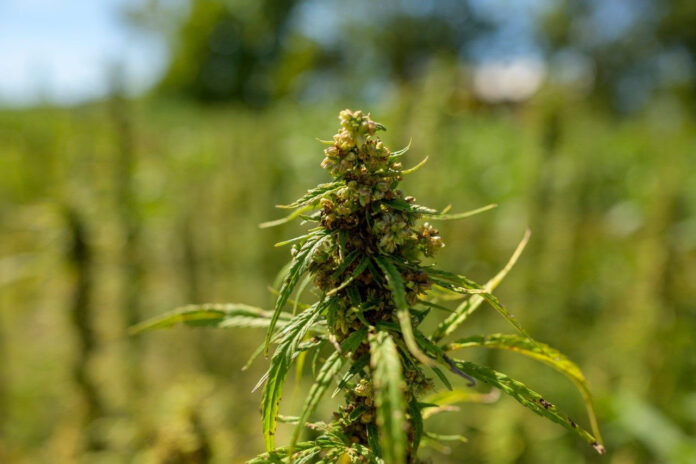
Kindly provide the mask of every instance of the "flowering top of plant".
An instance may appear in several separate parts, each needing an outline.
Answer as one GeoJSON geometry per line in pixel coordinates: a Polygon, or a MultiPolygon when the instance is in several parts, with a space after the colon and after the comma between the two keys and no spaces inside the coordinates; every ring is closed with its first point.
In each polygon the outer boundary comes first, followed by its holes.
{"type": "Polygon", "coordinates": [[[284,208],[295,210],[286,218],[261,225],[277,225],[299,217],[316,225],[305,234],[277,245],[292,245],[292,260],[279,287],[273,312],[240,304],[188,306],[141,324],[136,331],[182,323],[222,327],[268,327],[266,339],[259,351],[270,353],[271,344],[275,346],[269,369],[256,386],[264,388],[262,403],[262,429],[267,451],[248,463],[360,463],[419,464],[417,451],[422,442],[456,438],[424,432],[424,419],[444,410],[439,404],[450,404],[462,395],[451,383],[459,377],[471,387],[477,379],[493,386],[530,409],[576,433],[602,454],[603,450],[586,381],[579,368],[559,352],[532,339],[491,292],[507,274],[527,242],[527,233],[504,269],[482,287],[461,274],[441,270],[423,263],[423,257],[433,257],[444,245],[437,229],[425,221],[460,219],[491,208],[486,207],[466,213],[448,214],[424,207],[398,189],[399,182],[426,162],[404,171],[401,160],[408,148],[392,153],[376,135],[385,128],[360,111],[343,110],[339,116],[341,127],[324,152],[323,166],[334,180],[320,185],[284,208]],[[585,400],[593,433],[587,432],[543,397],[520,382],[492,369],[449,356],[452,351],[475,346],[512,350],[541,361],[564,373],[576,384],[585,400]],[[518,334],[469,337],[445,344],[441,341],[452,333],[485,301],[517,329],[518,334]],[[298,417],[279,416],[279,405],[285,381],[293,361],[301,367],[311,352],[314,381],[298,417]],[[337,383],[333,394],[344,393],[345,401],[329,422],[307,422],[333,382],[337,383]],[[288,446],[276,448],[275,434],[279,419],[296,424],[288,446]],[[446,310],[448,315],[429,336],[418,328],[432,311],[446,310]],[[318,301],[310,306],[291,299],[293,293],[301,294],[311,282],[317,289],[318,301]],[[318,432],[317,440],[299,442],[304,427],[318,432]],[[447,308],[441,300],[461,300],[454,309],[447,308]],[[435,392],[435,377],[447,391],[435,392]],[[291,303],[292,313],[283,311],[291,303]]]}

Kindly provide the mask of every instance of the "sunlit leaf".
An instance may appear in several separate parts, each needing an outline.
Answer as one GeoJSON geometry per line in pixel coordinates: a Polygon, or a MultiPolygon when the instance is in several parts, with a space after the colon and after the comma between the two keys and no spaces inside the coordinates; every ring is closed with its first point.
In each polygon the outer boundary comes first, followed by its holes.
{"type": "Polygon", "coordinates": [[[481,366],[467,361],[454,360],[455,365],[460,369],[470,375],[497,388],[537,414],[559,424],[578,435],[591,445],[600,454],[604,454],[604,448],[594,436],[582,428],[554,405],[546,400],[538,393],[532,390],[522,383],[490,368],[481,366]]]}
{"type": "Polygon", "coordinates": [[[547,364],[565,375],[575,384],[584,400],[594,436],[601,443],[602,441],[594,410],[591,394],[585,377],[578,366],[557,350],[545,344],[534,341],[519,335],[492,334],[487,336],[474,336],[461,339],[447,345],[445,349],[449,351],[478,346],[514,351],[547,364]]]}
{"type": "Polygon", "coordinates": [[[377,413],[377,423],[379,428],[380,444],[382,455],[386,464],[406,464],[407,437],[405,432],[406,424],[404,389],[401,362],[394,342],[387,332],[381,331],[370,335],[371,365],[373,373],[373,383],[377,413]]]}
{"type": "Polygon", "coordinates": [[[434,220],[454,220],[467,218],[472,216],[492,209],[498,206],[495,204],[491,204],[469,211],[460,213],[450,214],[426,214],[427,219],[434,220]]]}
{"type": "MultiPolygon", "coordinates": [[[[455,331],[480,305],[485,299],[479,295],[473,295],[462,303],[442,322],[438,326],[432,336],[432,339],[436,342],[449,335],[455,331]]],[[[499,285],[516,263],[527,244],[530,236],[530,231],[526,230],[523,238],[502,270],[499,272],[482,287],[490,293],[499,285]]]]}
{"type": "Polygon", "coordinates": [[[349,285],[357,278],[361,275],[368,266],[370,258],[368,257],[364,257],[361,261],[356,267],[349,277],[348,279],[347,279],[337,287],[333,289],[326,293],[329,296],[333,295],[344,289],[349,285]]]}
{"type": "MultiPolygon", "coordinates": [[[[188,305],[144,321],[130,328],[129,333],[134,334],[156,329],[168,328],[180,324],[199,327],[213,327],[222,328],[226,327],[259,328],[269,327],[273,313],[256,307],[242,304],[202,304],[198,305],[188,305]]],[[[289,320],[289,316],[281,315],[278,319],[284,323],[289,320]]]]}
{"type": "Polygon", "coordinates": [[[290,222],[300,216],[304,213],[315,208],[311,205],[307,205],[292,212],[292,213],[285,217],[278,219],[261,223],[258,228],[268,228],[273,227],[284,224],[290,222]]]}
{"type": "Polygon", "coordinates": [[[292,361],[300,343],[313,323],[330,302],[322,301],[294,317],[283,330],[282,338],[271,359],[271,365],[265,377],[265,387],[262,402],[262,428],[267,451],[272,451],[274,447],[274,436],[276,428],[279,402],[282,394],[284,383],[292,361]]]}
{"type": "Polygon", "coordinates": [[[276,205],[277,208],[293,209],[312,204],[322,198],[326,194],[336,190],[345,185],[343,181],[337,181],[333,182],[321,184],[314,188],[309,190],[305,195],[290,204],[284,205],[276,205]]]}
{"type": "Polygon", "coordinates": [[[412,142],[410,138],[409,142],[406,147],[403,148],[394,152],[390,155],[390,159],[395,160],[399,158],[405,154],[410,149],[412,142]]]}
{"type": "Polygon", "coordinates": [[[404,170],[402,170],[402,175],[407,175],[415,172],[425,165],[430,157],[426,156],[422,161],[415,166],[411,168],[404,170]]]}
{"type": "Polygon", "coordinates": [[[264,350],[267,354],[270,343],[275,327],[277,321],[280,316],[282,309],[288,300],[300,278],[307,268],[312,257],[316,251],[329,237],[325,235],[320,237],[312,237],[305,242],[293,259],[292,263],[282,283],[266,337],[264,350]]]}

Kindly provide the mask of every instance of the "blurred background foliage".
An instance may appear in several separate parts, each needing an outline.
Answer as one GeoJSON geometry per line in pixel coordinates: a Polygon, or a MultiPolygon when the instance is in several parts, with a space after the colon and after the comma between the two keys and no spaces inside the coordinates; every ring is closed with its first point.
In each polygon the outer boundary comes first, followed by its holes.
{"type": "MultiPolygon", "coordinates": [[[[272,205],[288,202],[325,178],[320,167],[322,145],[315,141],[335,133],[337,112],[345,107],[364,109],[389,128],[384,137],[394,151],[413,140],[406,165],[431,155],[427,167],[405,180],[403,188],[428,206],[468,209],[494,202],[500,206],[492,212],[440,228],[447,245],[438,262],[482,282],[501,267],[528,225],[534,234],[526,253],[497,293],[535,337],[565,352],[583,368],[594,392],[609,455],[599,457],[561,429],[532,415],[511,400],[463,405],[461,412],[429,418],[431,430],[467,435],[469,443],[425,450],[434,463],[696,463],[696,126],[694,116],[696,9],[691,1],[628,0],[560,2],[409,1],[265,0],[257,2],[204,0],[189,2],[134,2],[119,13],[129,25],[165,38],[170,61],[158,84],[147,94],[127,99],[118,65],[104,73],[112,93],[104,99],[66,107],[48,105],[0,111],[0,463],[114,462],[171,463],[242,462],[262,450],[258,396],[249,392],[267,366],[263,359],[240,371],[262,338],[262,332],[172,330],[130,339],[125,330],[133,322],[185,303],[240,301],[268,308],[274,298],[268,289],[289,253],[271,245],[302,230],[298,224],[260,231],[256,224],[281,215],[272,205]]],[[[581,419],[584,408],[572,385],[557,373],[512,354],[472,351],[469,356],[521,379],[581,419]]],[[[461,336],[508,330],[493,313],[480,311],[461,332],[461,336]]],[[[296,414],[306,380],[298,374],[296,392],[287,392],[282,413],[296,414]]],[[[333,407],[326,403],[316,414],[325,419],[333,407]]]]}

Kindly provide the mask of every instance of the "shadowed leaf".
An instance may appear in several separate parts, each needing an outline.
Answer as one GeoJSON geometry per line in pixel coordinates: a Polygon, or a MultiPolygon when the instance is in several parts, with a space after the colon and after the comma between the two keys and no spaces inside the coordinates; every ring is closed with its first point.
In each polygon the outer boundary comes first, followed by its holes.
{"type": "MultiPolygon", "coordinates": [[[[128,333],[135,334],[156,329],[169,328],[181,324],[199,327],[216,327],[220,328],[229,327],[258,328],[269,327],[273,313],[256,307],[242,304],[203,304],[199,305],[188,305],[144,321],[130,328],[128,333]]],[[[281,322],[285,322],[290,318],[285,316],[279,316],[281,322]]]]}
{"type": "Polygon", "coordinates": [[[300,433],[310,415],[312,414],[331,382],[336,376],[343,365],[346,356],[351,353],[360,345],[367,335],[367,329],[363,329],[352,333],[341,345],[341,352],[334,351],[325,362],[318,374],[315,382],[310,389],[298,420],[298,423],[293,433],[289,447],[292,453],[295,444],[299,438],[300,433]]]}
{"type": "Polygon", "coordinates": [[[406,293],[401,275],[391,260],[382,256],[375,256],[373,259],[378,265],[385,277],[395,305],[397,310],[397,315],[401,328],[404,341],[411,354],[422,363],[429,366],[433,364],[431,360],[420,350],[414,336],[408,305],[406,299],[406,293]]]}

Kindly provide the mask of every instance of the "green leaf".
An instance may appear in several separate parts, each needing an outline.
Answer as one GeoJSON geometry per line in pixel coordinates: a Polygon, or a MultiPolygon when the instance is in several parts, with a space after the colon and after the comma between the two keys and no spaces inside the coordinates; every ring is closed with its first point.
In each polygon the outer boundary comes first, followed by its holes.
{"type": "Polygon", "coordinates": [[[497,207],[497,204],[490,204],[483,207],[469,211],[461,213],[449,214],[426,214],[426,217],[431,220],[454,220],[466,218],[489,210],[497,207]]]}
{"type": "MultiPolygon", "coordinates": [[[[455,331],[480,305],[485,299],[479,295],[473,295],[462,303],[442,322],[438,326],[432,336],[433,341],[437,342],[455,331]]],[[[488,293],[492,292],[502,281],[516,263],[528,242],[531,232],[527,230],[523,238],[502,270],[486,283],[483,287],[488,293]]]]}
{"type": "Polygon", "coordinates": [[[415,172],[426,164],[429,158],[427,155],[422,161],[415,166],[411,168],[402,171],[402,175],[407,175],[412,173],[415,172]]]}
{"type": "Polygon", "coordinates": [[[436,210],[423,206],[415,204],[410,203],[402,199],[398,199],[385,200],[381,202],[397,210],[406,212],[410,213],[421,214],[435,214],[436,210]]]}
{"type": "Polygon", "coordinates": [[[284,383],[292,361],[298,351],[298,347],[309,329],[327,305],[333,302],[330,300],[323,300],[293,318],[281,333],[282,337],[272,357],[270,367],[265,377],[265,387],[262,402],[262,428],[267,451],[272,451],[274,447],[274,436],[277,423],[278,408],[283,389],[284,383]]]}
{"type": "MultiPolygon", "coordinates": [[[[454,388],[455,389],[436,392],[427,396],[422,399],[423,402],[438,405],[434,408],[452,405],[459,403],[492,403],[498,400],[499,395],[499,391],[494,389],[489,393],[481,393],[471,389],[454,388]]],[[[428,414],[429,416],[433,414],[428,414]]]]}
{"type": "Polygon", "coordinates": [[[517,335],[494,334],[486,336],[471,336],[449,344],[444,348],[449,351],[472,347],[484,347],[510,350],[540,361],[552,367],[565,375],[575,384],[583,399],[586,407],[592,431],[597,440],[602,443],[601,436],[596,418],[591,394],[585,377],[578,366],[557,350],[545,344],[517,335]]]}
{"type": "Polygon", "coordinates": [[[373,450],[380,456],[382,456],[382,451],[380,443],[380,438],[379,431],[376,425],[372,422],[366,425],[367,436],[368,442],[369,447],[373,450]]]}
{"type": "Polygon", "coordinates": [[[420,442],[424,432],[423,429],[423,418],[420,405],[417,399],[414,396],[409,403],[409,414],[413,428],[413,437],[411,447],[413,455],[415,455],[420,446],[420,442]]]}
{"type": "Polygon", "coordinates": [[[490,368],[481,366],[466,361],[452,360],[457,367],[471,376],[494,386],[537,414],[559,424],[578,435],[591,445],[600,454],[604,454],[605,449],[592,434],[583,429],[555,406],[547,401],[538,393],[532,390],[522,383],[490,368]]]}
{"type": "Polygon", "coordinates": [[[341,379],[338,384],[331,397],[335,397],[340,391],[346,387],[351,378],[364,369],[368,365],[370,360],[368,354],[366,353],[353,363],[348,370],[341,379]]]}
{"type": "Polygon", "coordinates": [[[335,294],[344,289],[363,273],[368,266],[370,259],[366,255],[354,270],[351,274],[349,278],[337,287],[327,292],[327,295],[330,296],[335,294]]]}
{"type": "Polygon", "coordinates": [[[448,390],[453,390],[453,387],[443,372],[438,368],[433,366],[432,369],[438,377],[448,390]]]}
{"type": "Polygon", "coordinates": [[[353,333],[345,339],[341,345],[341,352],[335,351],[328,358],[319,372],[316,380],[310,389],[299,417],[298,423],[293,433],[289,447],[291,453],[307,420],[313,412],[333,379],[337,376],[345,360],[344,355],[351,353],[362,343],[367,334],[367,329],[363,329],[353,333]]]}
{"type": "Polygon", "coordinates": [[[288,300],[293,306],[292,315],[298,314],[297,313],[299,307],[304,306],[300,303],[300,299],[304,291],[308,285],[312,283],[312,275],[307,275],[300,284],[297,290],[296,296],[294,301],[288,300]]]}
{"type": "MultiPolygon", "coordinates": [[[[273,313],[259,308],[242,304],[201,304],[184,306],[159,316],[154,317],[131,327],[128,332],[132,335],[151,330],[172,327],[179,324],[198,327],[241,327],[245,328],[268,327],[272,318],[273,313]]],[[[285,322],[290,318],[285,316],[278,316],[281,321],[285,322]]]]}
{"type": "Polygon", "coordinates": [[[531,338],[519,322],[500,302],[497,297],[490,293],[484,288],[467,278],[463,276],[435,269],[425,268],[423,270],[427,273],[432,281],[452,291],[466,295],[473,293],[487,302],[505,319],[521,333],[529,338],[531,338]],[[461,284],[461,287],[456,286],[461,284]]]}
{"type": "Polygon", "coordinates": [[[374,260],[382,271],[386,279],[388,288],[391,292],[393,300],[397,310],[397,315],[401,328],[403,338],[407,348],[415,358],[425,365],[431,366],[432,362],[419,348],[414,336],[409,309],[406,299],[406,294],[405,289],[401,275],[393,263],[390,259],[382,256],[374,256],[374,260]]]}
{"type": "Polygon", "coordinates": [[[398,311],[399,310],[408,309],[408,305],[406,299],[406,294],[405,289],[401,275],[391,260],[382,256],[374,256],[374,260],[380,268],[386,279],[388,287],[392,295],[392,299],[398,311]]]}
{"type": "Polygon", "coordinates": [[[287,205],[277,205],[276,208],[291,209],[297,208],[308,205],[316,202],[328,193],[336,190],[345,185],[343,181],[337,181],[333,182],[321,184],[314,188],[309,190],[304,196],[287,205]]]}
{"type": "Polygon", "coordinates": [[[409,142],[407,146],[399,150],[394,152],[390,155],[390,159],[395,160],[404,155],[410,148],[413,140],[409,140],[409,142]]]}
{"type": "Polygon", "coordinates": [[[342,259],[341,263],[337,266],[335,271],[332,274],[332,278],[336,278],[340,277],[351,264],[358,258],[362,251],[356,249],[351,252],[342,259]]]}
{"type": "Polygon", "coordinates": [[[281,286],[269,327],[266,335],[264,352],[268,353],[271,339],[278,319],[284,306],[292,293],[300,278],[307,268],[312,257],[317,250],[329,236],[325,235],[315,239],[311,238],[306,241],[293,259],[292,263],[284,280],[281,286]]]}
{"type": "Polygon", "coordinates": [[[449,435],[438,434],[430,432],[426,432],[425,435],[427,438],[438,441],[450,442],[451,441],[457,441],[465,443],[469,441],[465,436],[457,434],[449,435]]]}
{"type": "Polygon", "coordinates": [[[266,222],[259,224],[259,228],[268,228],[273,227],[284,224],[290,222],[300,216],[304,213],[315,208],[311,205],[307,205],[294,211],[286,217],[266,222]]]}
{"type": "Polygon", "coordinates": [[[303,241],[315,235],[319,235],[317,231],[314,231],[291,239],[290,239],[275,243],[273,247],[282,247],[286,245],[300,241],[303,241]]]}
{"type": "Polygon", "coordinates": [[[383,330],[375,334],[370,334],[371,365],[373,372],[373,383],[382,457],[386,464],[406,464],[407,437],[405,432],[406,426],[404,391],[405,386],[402,376],[402,369],[400,359],[394,342],[390,335],[383,330]]]}
{"type": "MultiPolygon", "coordinates": [[[[385,462],[376,455],[376,449],[371,447],[369,448],[359,444],[354,444],[351,448],[357,452],[358,456],[362,457],[367,459],[366,463],[373,464],[385,464],[385,462]]],[[[345,461],[347,464],[353,461],[345,461]]],[[[339,464],[344,464],[339,461],[339,464]]]]}
{"type": "MultiPolygon", "coordinates": [[[[246,462],[246,464],[285,464],[290,462],[288,455],[288,450],[286,446],[273,451],[262,454],[246,462]]],[[[305,456],[315,456],[321,452],[321,447],[314,442],[305,442],[297,444],[295,453],[293,457],[295,459],[299,459],[305,456]]],[[[302,461],[296,461],[295,464],[297,464],[302,461]]]]}

